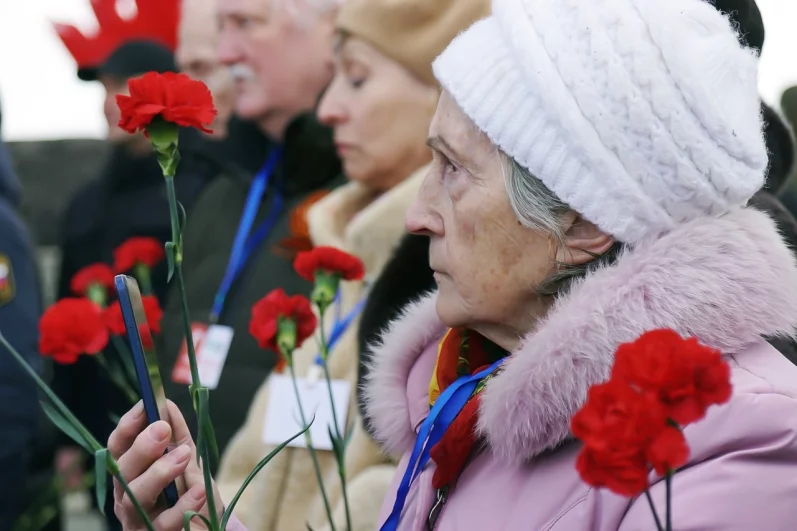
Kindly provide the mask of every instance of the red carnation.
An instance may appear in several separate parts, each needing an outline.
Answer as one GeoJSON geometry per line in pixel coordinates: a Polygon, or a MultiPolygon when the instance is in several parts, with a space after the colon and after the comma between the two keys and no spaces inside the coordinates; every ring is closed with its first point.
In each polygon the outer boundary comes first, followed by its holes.
{"type": "Polygon", "coordinates": [[[108,331],[102,319],[102,311],[96,304],[85,298],[66,298],[47,309],[39,322],[39,350],[42,355],[52,357],[57,363],[66,364],[74,364],[81,354],[93,355],[98,353],[107,345],[109,338],[108,331]]]}
{"type": "Polygon", "coordinates": [[[682,426],[689,424],[703,418],[709,405],[725,403],[731,397],[730,368],[722,358],[720,352],[702,345],[694,338],[684,339],[673,330],[656,330],[645,334],[635,341],[621,346],[617,352],[611,378],[623,381],[660,401],[671,420],[682,426]]]}
{"type": "Polygon", "coordinates": [[[280,354],[279,345],[280,319],[285,319],[293,321],[296,327],[295,348],[297,348],[314,333],[317,323],[317,318],[313,312],[309,301],[306,297],[299,295],[289,297],[283,289],[275,289],[255,304],[252,309],[252,317],[250,323],[250,333],[258,342],[261,348],[268,348],[280,354]]]}
{"type": "Polygon", "coordinates": [[[649,487],[648,479],[649,469],[644,454],[633,449],[625,449],[621,448],[601,451],[585,446],[578,455],[576,467],[583,480],[588,484],[598,488],[605,487],[618,494],[630,497],[636,496],[649,487]]]}
{"type": "Polygon", "coordinates": [[[96,285],[106,289],[111,289],[114,284],[114,272],[110,267],[102,263],[95,263],[79,270],[72,278],[70,282],[70,289],[75,295],[82,296],[87,295],[89,288],[96,285]]]}
{"type": "Polygon", "coordinates": [[[335,248],[321,246],[308,251],[299,253],[294,263],[294,268],[299,276],[310,281],[315,281],[317,271],[323,271],[331,275],[337,275],[344,280],[359,280],[363,279],[365,272],[363,263],[359,258],[335,248]]]}
{"type": "MultiPolygon", "coordinates": [[[[641,395],[622,382],[610,381],[590,388],[587,401],[580,411],[573,417],[571,425],[573,434],[584,442],[577,464],[577,468],[584,481],[596,487],[606,487],[620,495],[635,496],[648,487],[648,450],[667,427],[664,409],[651,396],[641,395]]],[[[662,456],[660,461],[666,460],[666,456],[662,456]]]]}
{"type": "Polygon", "coordinates": [[[611,380],[605,383],[593,386],[589,389],[587,401],[572,419],[571,426],[573,434],[587,445],[599,450],[620,446],[631,448],[644,449],[666,426],[667,421],[663,407],[652,397],[640,394],[621,382],[611,380]]]}
{"type": "Polygon", "coordinates": [[[217,114],[210,91],[204,83],[192,79],[186,75],[168,72],[162,74],[150,72],[140,77],[132,79],[128,82],[130,96],[118,95],[116,99],[121,113],[119,127],[131,134],[147,128],[156,117],[181,126],[197,128],[207,133],[212,133],[205,126],[211,124],[217,114]]]}
{"type": "MultiPolygon", "coordinates": [[[[142,328],[148,325],[148,330],[155,334],[161,333],[161,321],[163,316],[163,312],[156,297],[152,296],[143,296],[142,301],[147,322],[146,324],[141,323],[142,328]]],[[[124,335],[126,332],[120,303],[116,301],[105,310],[103,314],[103,319],[108,329],[112,335],[124,335]]],[[[149,334],[142,334],[142,340],[149,334]]]]}
{"type": "Polygon", "coordinates": [[[156,265],[165,258],[165,253],[163,245],[160,241],[154,238],[146,237],[133,237],[128,239],[114,250],[114,267],[117,272],[124,273],[134,269],[136,265],[141,264],[151,268],[156,265]]]}
{"type": "Polygon", "coordinates": [[[682,466],[687,462],[689,455],[689,449],[684,436],[680,429],[670,426],[666,426],[662,431],[652,442],[648,447],[646,453],[646,459],[653,467],[658,474],[663,475],[682,466]]]}

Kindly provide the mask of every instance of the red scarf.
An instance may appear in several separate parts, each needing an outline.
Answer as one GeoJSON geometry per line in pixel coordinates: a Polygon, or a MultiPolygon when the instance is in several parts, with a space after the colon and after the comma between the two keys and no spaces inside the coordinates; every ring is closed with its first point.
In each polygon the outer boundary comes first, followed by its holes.
{"type": "MultiPolygon", "coordinates": [[[[429,388],[430,406],[431,408],[444,390],[460,377],[474,374],[488,367],[498,359],[505,356],[506,352],[476,332],[465,329],[450,329],[440,343],[436,365],[429,388]]],[[[446,431],[441,439],[430,451],[430,456],[437,466],[433,479],[433,488],[438,489],[451,484],[457,479],[464,468],[477,443],[476,430],[481,392],[488,377],[476,388],[470,399],[446,431]]]]}

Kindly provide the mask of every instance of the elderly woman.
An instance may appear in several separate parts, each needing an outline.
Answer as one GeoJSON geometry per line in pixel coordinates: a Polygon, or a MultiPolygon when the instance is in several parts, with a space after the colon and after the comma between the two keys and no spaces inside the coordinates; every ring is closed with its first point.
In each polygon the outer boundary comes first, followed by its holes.
{"type": "MultiPolygon", "coordinates": [[[[358,371],[357,325],[368,285],[378,277],[405,232],[404,215],[416,196],[432,155],[424,140],[439,97],[439,89],[431,70],[431,62],[458,33],[489,12],[488,0],[450,0],[421,8],[425,0],[348,0],[341,6],[337,19],[336,72],[318,107],[319,120],[333,128],[335,140],[349,182],[312,207],[307,216],[313,245],[337,247],[362,258],[366,272],[365,282],[346,282],[341,285],[340,304],[329,309],[325,322],[331,330],[337,321],[349,324],[331,350],[329,365],[332,378],[348,381],[351,387],[349,414],[354,431],[347,453],[348,493],[354,529],[370,530],[376,527],[379,507],[395,470],[364,430],[357,416],[355,389],[358,371]]],[[[256,478],[235,511],[252,531],[305,531],[308,523],[319,531],[327,518],[311,456],[306,449],[286,448],[256,478]]],[[[231,498],[260,460],[275,448],[262,441],[272,387],[268,379],[256,394],[246,422],[224,454],[218,479],[222,497],[231,498]]],[[[318,456],[337,529],[345,527],[345,511],[335,459],[330,451],[318,451],[318,456]]],[[[306,376],[312,371],[318,352],[317,341],[308,341],[292,355],[298,376],[306,376]]]]}
{"type": "MultiPolygon", "coordinates": [[[[494,0],[492,15],[458,36],[435,63],[434,71],[444,90],[428,135],[435,160],[406,219],[410,230],[431,237],[429,257],[440,291],[408,308],[375,349],[366,389],[368,422],[388,452],[405,454],[382,510],[382,530],[634,530],[655,528],[646,497],[627,499],[582,483],[574,465],[581,445],[569,434],[570,419],[583,403],[589,387],[608,378],[616,348],[655,328],[670,328],[723,352],[730,365],[734,392],[728,402],[684,430],[690,447],[689,461],[673,478],[672,512],[675,529],[789,530],[797,515],[797,370],[762,337],[794,334],[797,323],[797,266],[769,217],[745,206],[764,181],[767,159],[757,98],[755,54],[741,45],[728,19],[702,0],[494,0]],[[402,482],[419,430],[441,392],[479,366],[503,359],[500,369],[486,377],[460,413],[476,428],[453,434],[416,476],[402,482]]],[[[133,479],[160,487],[187,468],[185,464],[151,466],[157,446],[145,435],[132,439],[142,425],[127,417],[120,425],[118,438],[133,479]]],[[[665,503],[664,479],[651,472],[651,498],[660,509],[665,503]]],[[[181,509],[202,507],[202,495],[193,501],[194,486],[181,500],[181,509]]],[[[191,466],[189,487],[199,473],[191,466]]]]}
{"type": "MultiPolygon", "coordinates": [[[[365,282],[346,282],[341,285],[340,306],[331,307],[324,322],[332,329],[338,313],[346,328],[330,351],[329,367],[332,378],[350,382],[349,424],[355,429],[347,449],[346,472],[353,531],[375,529],[380,505],[396,469],[363,429],[356,405],[359,353],[357,334],[360,312],[370,284],[378,278],[406,231],[404,218],[427,172],[432,155],[425,138],[441,92],[430,65],[452,39],[475,21],[489,14],[488,0],[437,0],[430,6],[427,0],[348,0],[341,6],[336,23],[338,32],[334,76],[318,107],[319,120],[332,128],[348,183],[321,200],[308,211],[308,226],[313,245],[338,247],[361,258],[366,270],[365,282]]],[[[305,531],[308,524],[320,531],[328,520],[309,451],[301,448],[286,448],[256,477],[236,507],[236,513],[251,531],[305,531]]],[[[268,378],[256,394],[245,423],[224,452],[217,480],[222,497],[230,500],[260,460],[275,448],[262,440],[270,400],[291,400],[293,397],[271,396],[272,386],[268,378]]],[[[317,452],[337,530],[345,528],[346,520],[335,458],[329,450],[317,452]]],[[[304,377],[312,373],[319,349],[316,341],[308,341],[292,355],[297,376],[304,377]]],[[[430,273],[426,260],[413,265],[430,273]]]]}

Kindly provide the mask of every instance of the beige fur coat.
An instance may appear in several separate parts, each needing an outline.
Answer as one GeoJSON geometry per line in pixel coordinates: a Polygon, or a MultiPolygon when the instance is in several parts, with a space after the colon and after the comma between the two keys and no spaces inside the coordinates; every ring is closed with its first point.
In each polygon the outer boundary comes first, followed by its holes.
{"type": "MultiPolygon", "coordinates": [[[[423,168],[389,191],[376,198],[358,183],[351,182],[336,190],[312,207],[308,214],[310,233],[315,246],[334,246],[357,256],[365,262],[366,282],[345,282],[341,284],[342,309],[344,316],[365,295],[368,282],[378,277],[404,233],[404,215],[417,193],[427,168],[423,168]]],[[[235,513],[250,531],[306,531],[308,522],[315,531],[327,530],[328,524],[309,451],[298,448],[286,448],[259,473],[237,505],[235,513]]],[[[376,528],[379,509],[395,469],[364,430],[356,406],[356,391],[359,351],[357,340],[358,318],[346,331],[330,354],[328,363],[332,378],[348,380],[352,386],[347,425],[354,425],[354,431],[346,453],[347,484],[354,531],[372,531],[376,528]]],[[[233,439],[223,455],[218,480],[223,500],[230,500],[254,466],[274,448],[262,442],[262,434],[269,395],[269,380],[266,380],[256,394],[245,424],[233,439]]],[[[335,459],[330,451],[317,451],[337,530],[345,530],[345,516],[335,459]]],[[[318,351],[316,341],[308,341],[293,354],[297,376],[306,375],[318,351]]],[[[332,323],[333,307],[324,323],[332,323]]]]}

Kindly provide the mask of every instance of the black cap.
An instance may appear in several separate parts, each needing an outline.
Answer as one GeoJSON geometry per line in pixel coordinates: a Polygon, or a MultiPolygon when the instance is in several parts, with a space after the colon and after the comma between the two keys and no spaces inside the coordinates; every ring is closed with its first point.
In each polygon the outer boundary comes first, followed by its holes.
{"type": "Polygon", "coordinates": [[[78,70],[78,77],[85,81],[96,81],[100,75],[107,75],[126,79],[138,76],[151,71],[160,73],[171,72],[178,72],[173,54],[166,47],[151,41],[129,41],[118,47],[105,61],[102,65],[92,68],[82,68],[78,70]]]}
{"type": "Polygon", "coordinates": [[[774,109],[762,102],[762,113],[764,124],[764,131],[767,148],[769,152],[769,166],[765,188],[777,194],[788,178],[794,165],[795,155],[794,139],[789,127],[774,109]]]}
{"type": "Polygon", "coordinates": [[[765,39],[765,33],[763,20],[759,8],[754,0],[708,0],[714,5],[716,9],[728,15],[736,30],[743,45],[755,49],[760,55],[765,39]]]}

